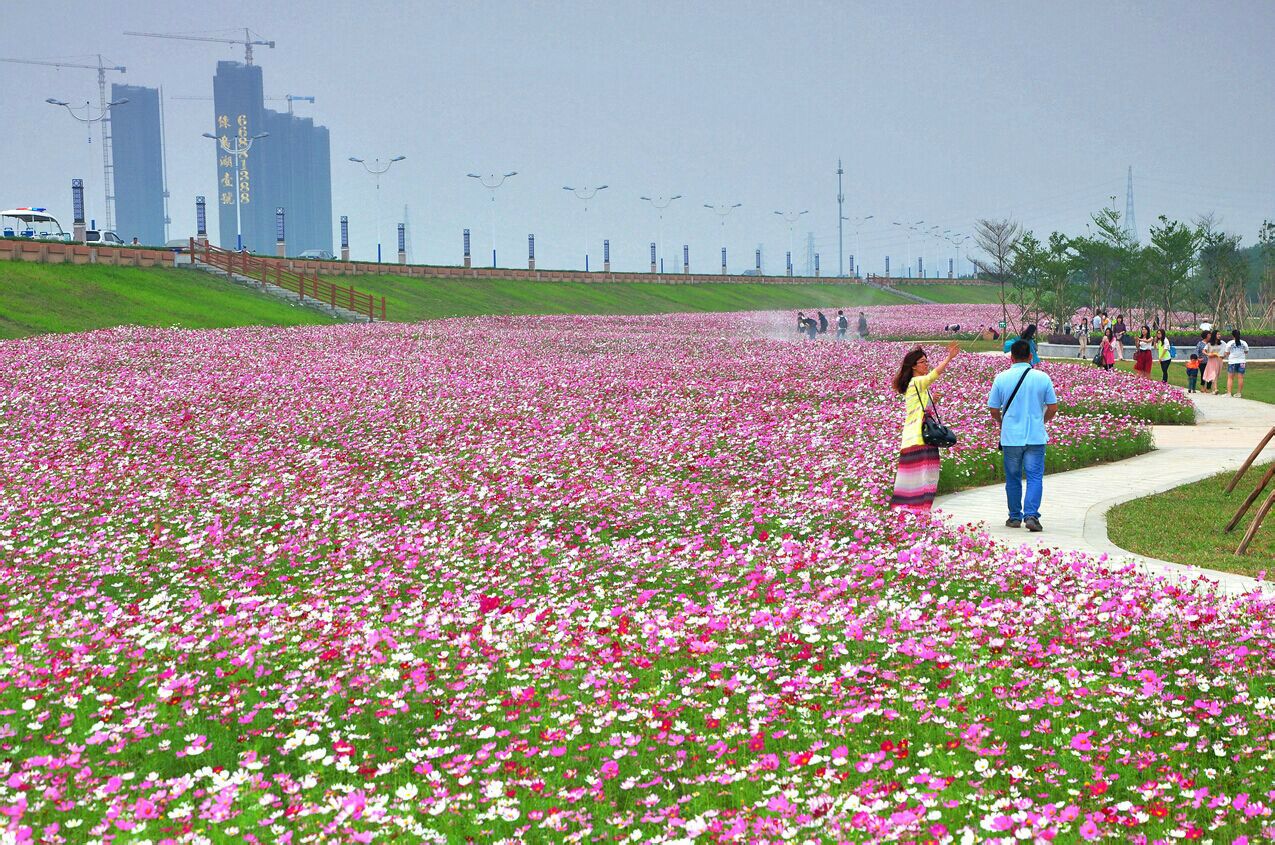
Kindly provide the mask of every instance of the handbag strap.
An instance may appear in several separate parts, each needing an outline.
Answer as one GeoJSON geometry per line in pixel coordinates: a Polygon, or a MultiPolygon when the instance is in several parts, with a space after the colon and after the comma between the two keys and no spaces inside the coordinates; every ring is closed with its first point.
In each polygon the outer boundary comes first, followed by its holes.
{"type": "MultiPolygon", "coordinates": [[[[926,408],[924,399],[920,393],[918,385],[913,384],[914,388],[918,396],[918,400],[920,404],[922,413],[922,418],[924,419],[926,408]]],[[[942,422],[941,417],[937,409],[937,405],[931,399],[930,407],[937,421],[941,424],[942,422]]]]}
{"type": "Polygon", "coordinates": [[[1021,387],[1026,377],[1033,369],[1031,365],[1029,364],[1010,396],[1001,410],[1002,417],[1002,421],[1018,391],[1021,387]]]}

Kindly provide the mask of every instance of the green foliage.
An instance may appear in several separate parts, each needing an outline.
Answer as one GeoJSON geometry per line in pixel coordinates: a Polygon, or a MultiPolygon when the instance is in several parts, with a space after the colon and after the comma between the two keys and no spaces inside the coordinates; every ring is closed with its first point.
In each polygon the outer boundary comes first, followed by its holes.
{"type": "Polygon", "coordinates": [[[176,326],[191,328],[216,328],[251,325],[305,325],[337,322],[318,311],[288,303],[193,270],[147,269],[93,265],[47,265],[18,262],[0,262],[0,339],[47,333],[84,331],[121,325],[176,326]]]}
{"type": "Polygon", "coordinates": [[[910,300],[861,284],[696,284],[535,282],[516,280],[438,279],[386,275],[357,277],[357,286],[378,296],[386,296],[388,317],[396,321],[410,321],[460,316],[562,314],[626,315],[689,312],[713,312],[778,309],[847,308],[871,305],[906,305],[910,300]]]}

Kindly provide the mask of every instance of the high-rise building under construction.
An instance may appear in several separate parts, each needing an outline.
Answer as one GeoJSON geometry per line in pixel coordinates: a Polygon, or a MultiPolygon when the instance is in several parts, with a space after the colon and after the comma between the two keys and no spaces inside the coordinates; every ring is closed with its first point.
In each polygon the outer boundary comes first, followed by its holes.
{"type": "Polygon", "coordinates": [[[231,61],[221,61],[214,78],[214,100],[220,241],[223,247],[235,248],[237,204],[245,249],[264,254],[273,254],[276,233],[275,208],[285,208],[287,249],[291,255],[310,249],[332,250],[331,172],[330,143],[327,127],[316,125],[313,120],[264,108],[262,67],[231,61]],[[236,156],[234,151],[248,148],[246,153],[236,156]],[[251,140],[264,132],[268,137],[251,140]]]}
{"type": "Polygon", "coordinates": [[[165,220],[163,150],[160,97],[158,89],[132,85],[112,84],[111,101],[128,101],[112,108],[110,115],[112,126],[112,156],[114,189],[115,231],[126,243],[135,237],[144,245],[163,245],[166,239],[165,220]]]}

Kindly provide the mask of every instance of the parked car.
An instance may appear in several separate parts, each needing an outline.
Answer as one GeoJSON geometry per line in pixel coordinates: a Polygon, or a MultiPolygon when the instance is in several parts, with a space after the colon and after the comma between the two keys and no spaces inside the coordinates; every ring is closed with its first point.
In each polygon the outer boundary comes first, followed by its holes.
{"type": "Polygon", "coordinates": [[[312,249],[301,252],[297,258],[316,260],[333,260],[334,256],[331,252],[321,249],[312,249]]]}
{"type": "Polygon", "coordinates": [[[85,238],[84,242],[89,245],[121,246],[126,244],[115,232],[108,230],[97,230],[89,229],[85,231],[85,238]]]}
{"type": "Polygon", "coordinates": [[[166,250],[173,251],[184,252],[189,250],[189,239],[171,239],[165,242],[164,247],[166,250]]]}

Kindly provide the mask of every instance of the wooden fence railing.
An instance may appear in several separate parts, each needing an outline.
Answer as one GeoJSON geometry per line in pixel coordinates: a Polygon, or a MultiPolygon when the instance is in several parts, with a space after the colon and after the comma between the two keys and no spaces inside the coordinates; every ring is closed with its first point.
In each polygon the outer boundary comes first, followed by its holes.
{"type": "Polygon", "coordinates": [[[190,238],[190,252],[193,260],[263,283],[271,284],[296,294],[303,301],[308,298],[333,307],[341,307],[358,314],[367,316],[369,321],[386,320],[386,305],[384,296],[377,297],[349,286],[341,286],[320,278],[317,272],[312,276],[283,269],[278,263],[265,261],[249,253],[222,249],[190,238]]]}

